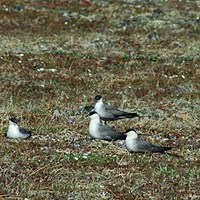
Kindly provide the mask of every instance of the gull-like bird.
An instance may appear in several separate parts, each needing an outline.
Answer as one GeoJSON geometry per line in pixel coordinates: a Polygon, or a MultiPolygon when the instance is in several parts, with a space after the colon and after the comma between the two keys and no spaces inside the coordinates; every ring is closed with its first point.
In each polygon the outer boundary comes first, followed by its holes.
{"type": "Polygon", "coordinates": [[[94,109],[98,114],[102,120],[107,121],[112,121],[122,119],[128,118],[141,117],[136,113],[130,113],[120,110],[119,109],[107,104],[103,103],[102,96],[100,95],[96,95],[95,97],[95,101],[96,103],[94,107],[94,109]]]}
{"type": "Polygon", "coordinates": [[[31,131],[28,131],[23,128],[21,128],[21,127],[17,125],[17,120],[16,118],[12,118],[10,119],[9,120],[9,124],[8,129],[6,134],[5,134],[7,138],[18,139],[18,138],[27,139],[31,137],[31,131]]]}
{"type": "Polygon", "coordinates": [[[125,142],[126,147],[128,151],[133,152],[137,152],[144,153],[148,152],[157,153],[155,152],[166,153],[164,152],[173,148],[171,147],[164,147],[155,145],[149,142],[138,138],[138,134],[132,129],[130,129],[126,131],[126,135],[127,135],[125,142]]]}
{"type": "Polygon", "coordinates": [[[103,125],[100,123],[100,119],[99,115],[95,112],[94,111],[89,113],[90,120],[89,127],[89,135],[94,139],[110,140],[124,140],[126,137],[127,136],[107,125],[103,125]]]}

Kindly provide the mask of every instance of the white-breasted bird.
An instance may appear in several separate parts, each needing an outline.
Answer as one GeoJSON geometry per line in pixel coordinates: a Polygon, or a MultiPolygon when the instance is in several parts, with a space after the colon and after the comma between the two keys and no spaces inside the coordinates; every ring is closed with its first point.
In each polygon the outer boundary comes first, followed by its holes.
{"type": "Polygon", "coordinates": [[[95,112],[94,111],[89,113],[90,120],[89,127],[89,135],[94,139],[110,140],[124,140],[126,137],[126,135],[118,131],[107,125],[105,125],[101,124],[99,114],[95,112]]]}
{"type": "Polygon", "coordinates": [[[95,99],[96,105],[95,103],[94,109],[98,114],[102,120],[107,121],[112,121],[122,119],[128,118],[141,117],[136,113],[130,113],[120,110],[119,109],[107,104],[103,103],[102,96],[100,95],[96,95],[94,101],[95,99]]]}
{"type": "Polygon", "coordinates": [[[21,128],[21,127],[17,125],[17,119],[15,118],[10,118],[9,120],[9,124],[7,132],[5,135],[7,138],[18,139],[18,138],[27,139],[31,137],[31,131],[28,131],[23,128],[21,128]]]}
{"type": "Polygon", "coordinates": [[[166,153],[164,152],[173,148],[171,147],[164,147],[155,145],[147,141],[143,140],[139,138],[138,139],[138,135],[135,130],[131,129],[130,129],[126,131],[126,135],[127,135],[125,142],[126,147],[128,151],[133,152],[138,152],[143,153],[148,152],[157,153],[155,152],[166,153]]]}

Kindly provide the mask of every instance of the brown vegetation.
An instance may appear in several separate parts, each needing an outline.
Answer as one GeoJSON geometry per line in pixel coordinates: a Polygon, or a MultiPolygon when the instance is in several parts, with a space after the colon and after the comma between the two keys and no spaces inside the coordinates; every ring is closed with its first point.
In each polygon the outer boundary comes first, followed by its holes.
{"type": "Polygon", "coordinates": [[[142,199],[199,199],[200,171],[199,165],[200,153],[200,128],[199,124],[200,116],[200,68],[200,42],[199,9],[200,5],[198,1],[130,1],[126,0],[110,1],[88,1],[84,0],[68,1],[55,0],[50,1],[2,0],[0,4],[0,131],[0,199],[142,199]],[[144,133],[149,132],[153,136],[144,138],[156,144],[175,147],[171,152],[183,157],[179,158],[169,155],[151,154],[128,154],[123,145],[102,141],[92,141],[88,139],[88,120],[84,114],[76,115],[76,111],[81,106],[93,104],[93,99],[96,94],[101,94],[104,100],[121,108],[148,116],[144,118],[118,121],[110,123],[123,132],[132,126],[139,132],[144,133]],[[7,129],[8,118],[15,116],[21,118],[20,125],[33,131],[33,136],[29,141],[16,140],[8,140],[3,136],[7,129]],[[53,111],[56,107],[62,111],[62,115],[56,119],[52,117],[53,111]]]}

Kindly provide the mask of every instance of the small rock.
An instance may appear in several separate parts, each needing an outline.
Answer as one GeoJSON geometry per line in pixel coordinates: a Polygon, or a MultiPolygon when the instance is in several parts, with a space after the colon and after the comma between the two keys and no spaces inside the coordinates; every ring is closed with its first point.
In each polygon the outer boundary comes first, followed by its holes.
{"type": "Polygon", "coordinates": [[[94,110],[94,106],[81,106],[77,109],[76,114],[81,114],[87,112],[92,112],[90,111],[94,110]]]}

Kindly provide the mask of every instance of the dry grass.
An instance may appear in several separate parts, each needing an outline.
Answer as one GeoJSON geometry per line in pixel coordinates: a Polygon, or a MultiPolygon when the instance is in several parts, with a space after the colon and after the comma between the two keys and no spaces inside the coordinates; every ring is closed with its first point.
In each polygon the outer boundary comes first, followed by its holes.
{"type": "Polygon", "coordinates": [[[200,169],[199,171],[200,147],[199,125],[200,115],[199,105],[200,101],[200,72],[199,68],[200,56],[199,1],[193,1],[121,1],[60,1],[15,1],[1,0],[0,5],[0,114],[0,199],[143,199],[199,199],[200,169]],[[96,94],[101,94],[106,101],[121,108],[149,116],[145,118],[119,121],[111,123],[117,128],[122,131],[132,127],[142,133],[149,132],[153,136],[144,138],[150,141],[167,146],[174,146],[172,153],[182,156],[182,159],[170,155],[148,154],[129,154],[121,144],[102,141],[90,141],[87,134],[88,120],[84,115],[76,115],[76,111],[80,106],[93,104],[93,99],[96,94]],[[20,141],[8,140],[4,138],[9,117],[17,116],[22,119],[20,125],[33,131],[33,137],[27,141],[20,141]],[[57,107],[64,113],[58,118],[52,118],[53,110],[57,107]]]}

